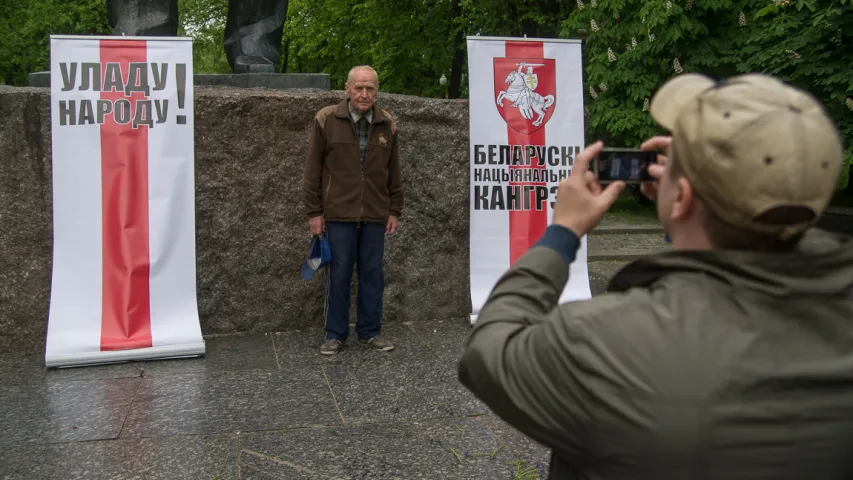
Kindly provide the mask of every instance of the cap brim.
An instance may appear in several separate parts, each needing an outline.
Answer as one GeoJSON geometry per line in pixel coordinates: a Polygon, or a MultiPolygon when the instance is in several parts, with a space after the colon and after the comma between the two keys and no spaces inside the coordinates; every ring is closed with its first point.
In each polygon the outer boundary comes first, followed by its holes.
{"type": "Polygon", "coordinates": [[[668,130],[672,131],[680,112],[701,93],[714,86],[715,82],[710,78],[700,74],[690,73],[675,77],[667,81],[654,95],[650,105],[650,113],[657,123],[668,130]]]}

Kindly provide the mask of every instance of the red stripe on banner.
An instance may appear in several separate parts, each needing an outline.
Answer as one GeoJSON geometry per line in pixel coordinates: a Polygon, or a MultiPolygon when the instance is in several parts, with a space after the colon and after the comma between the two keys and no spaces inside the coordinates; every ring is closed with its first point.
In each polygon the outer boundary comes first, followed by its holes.
{"type": "MultiPolygon", "coordinates": [[[[536,211],[535,192],[531,191],[529,195],[530,210],[509,210],[510,257],[510,265],[514,264],[544,233],[547,227],[548,219],[547,207],[536,211]]],[[[505,56],[529,61],[544,57],[542,42],[531,42],[525,41],[517,42],[507,41],[505,47],[505,56]]],[[[508,125],[507,129],[509,145],[529,145],[540,146],[545,144],[545,130],[544,125],[531,133],[525,134],[514,129],[508,125]]],[[[548,186],[545,182],[522,182],[510,182],[509,186],[517,186],[548,186]]],[[[510,170],[536,169],[535,165],[511,166],[510,170]]]]}
{"type": "MultiPolygon", "coordinates": [[[[100,58],[104,87],[100,99],[115,101],[122,99],[129,99],[129,109],[124,102],[114,104],[111,114],[106,115],[101,128],[102,192],[102,267],[103,281],[101,350],[125,350],[152,346],[149,274],[150,270],[149,245],[148,178],[148,127],[144,125],[132,126],[136,112],[135,100],[145,98],[144,92],[132,92],[128,98],[123,91],[110,91],[110,74],[116,72],[107,68],[108,63],[120,64],[122,87],[128,83],[131,62],[147,62],[146,41],[101,40],[100,45],[100,58]]],[[[149,119],[152,112],[145,112],[149,119]]]]}

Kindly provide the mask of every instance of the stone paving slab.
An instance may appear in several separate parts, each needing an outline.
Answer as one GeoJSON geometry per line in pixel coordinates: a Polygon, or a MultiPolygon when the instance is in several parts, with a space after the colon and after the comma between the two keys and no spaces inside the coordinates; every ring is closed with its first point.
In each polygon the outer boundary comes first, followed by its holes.
{"type": "Polygon", "coordinates": [[[395,349],[382,355],[376,355],[378,352],[369,349],[358,343],[354,326],[350,326],[351,333],[341,352],[332,356],[322,356],[317,354],[319,347],[325,336],[321,327],[308,328],[302,330],[272,334],[279,364],[284,368],[290,364],[298,365],[306,361],[318,366],[348,365],[359,367],[386,363],[395,364],[404,364],[406,359],[413,362],[425,358],[437,358],[423,341],[407,326],[400,324],[386,324],[382,326],[381,336],[395,345],[395,349]]]}
{"type": "Polygon", "coordinates": [[[241,476],[245,479],[311,479],[315,478],[354,479],[514,479],[517,471],[527,468],[539,473],[547,468],[549,455],[546,449],[527,441],[501,420],[491,415],[433,420],[421,422],[402,422],[315,429],[252,433],[241,436],[241,476]]]}
{"type": "Polygon", "coordinates": [[[49,381],[78,381],[141,377],[143,372],[133,364],[127,363],[97,366],[92,368],[69,368],[45,370],[43,354],[36,354],[16,352],[10,352],[0,355],[0,385],[33,384],[49,381]]]}
{"type": "Polygon", "coordinates": [[[206,337],[207,357],[45,370],[41,356],[0,353],[0,377],[4,382],[0,400],[0,479],[132,479],[365,478],[510,479],[523,470],[531,474],[547,470],[549,452],[496,417],[458,382],[455,370],[469,331],[467,318],[387,325],[382,336],[397,344],[395,350],[384,354],[354,344],[330,359],[316,353],[322,338],[322,328],[269,334],[206,337]]]}
{"type": "MultiPolygon", "coordinates": [[[[456,379],[456,364],[459,357],[451,358],[430,347],[410,326],[420,322],[412,322],[407,325],[386,325],[381,335],[396,346],[395,350],[378,356],[376,352],[357,344],[354,329],[343,351],[334,356],[324,357],[315,354],[323,336],[321,328],[275,335],[275,343],[279,361],[283,368],[293,365],[299,367],[305,359],[318,363],[337,402],[344,424],[372,423],[383,420],[422,419],[446,416],[482,414],[488,412],[487,408],[472,396],[456,379]]],[[[464,339],[468,331],[460,320],[445,324],[464,339]]]]}
{"type": "Polygon", "coordinates": [[[464,352],[470,327],[470,320],[466,318],[460,319],[434,320],[428,321],[406,322],[405,326],[412,329],[427,347],[440,358],[452,363],[455,365],[464,352]]]}
{"type": "Polygon", "coordinates": [[[653,233],[618,233],[590,235],[588,239],[588,260],[603,260],[634,259],[645,255],[672,250],[671,243],[666,242],[664,238],[664,231],[653,233]]]}
{"type": "Polygon", "coordinates": [[[135,362],[134,366],[143,371],[146,377],[157,377],[180,374],[231,372],[251,370],[276,370],[277,366],[272,336],[260,334],[253,335],[239,334],[235,335],[211,337],[206,339],[206,356],[202,358],[186,358],[171,360],[161,360],[142,362],[135,362]]]}
{"type": "Polygon", "coordinates": [[[340,418],[321,371],[317,368],[285,374],[277,371],[252,370],[248,371],[177,375],[166,377],[144,377],[130,411],[122,433],[122,438],[133,438],[187,434],[217,434],[231,432],[341,424],[340,418]]]}
{"type": "Polygon", "coordinates": [[[488,414],[488,408],[471,395],[458,381],[455,367],[443,365],[440,361],[426,358],[415,361],[362,365],[357,370],[346,364],[329,365],[325,369],[331,389],[339,405],[345,424],[349,425],[394,420],[423,420],[431,418],[488,414]]]}
{"type": "Polygon", "coordinates": [[[167,479],[237,479],[238,459],[238,442],[235,434],[216,436],[197,436],[163,437],[127,440],[123,439],[102,441],[56,443],[48,444],[18,444],[0,449],[0,478],[7,479],[47,480],[58,479],[104,480],[167,479]]]}
{"type": "Polygon", "coordinates": [[[12,383],[0,389],[0,443],[0,449],[15,445],[31,443],[48,443],[101,440],[118,438],[142,378],[116,378],[103,380],[61,381],[36,381],[32,383],[12,383]]]}

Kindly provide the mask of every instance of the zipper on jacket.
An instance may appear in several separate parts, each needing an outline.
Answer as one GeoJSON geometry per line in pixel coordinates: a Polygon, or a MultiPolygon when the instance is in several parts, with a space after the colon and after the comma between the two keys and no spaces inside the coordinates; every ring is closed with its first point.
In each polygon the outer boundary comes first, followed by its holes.
{"type": "Polygon", "coordinates": [[[361,199],[360,204],[361,210],[359,222],[364,222],[364,169],[367,163],[367,160],[369,156],[370,146],[370,140],[373,128],[373,124],[372,121],[368,123],[368,128],[367,143],[364,156],[364,163],[361,169],[361,199]]]}
{"type": "Polygon", "coordinates": [[[328,197],[330,190],[332,179],[332,178],[331,174],[329,174],[328,181],[324,197],[324,203],[328,203],[328,197]]]}

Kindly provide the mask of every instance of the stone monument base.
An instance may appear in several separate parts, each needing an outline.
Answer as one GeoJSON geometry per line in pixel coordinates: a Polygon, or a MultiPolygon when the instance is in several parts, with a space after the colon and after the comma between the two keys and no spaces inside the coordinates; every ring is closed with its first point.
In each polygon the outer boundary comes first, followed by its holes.
{"type": "MultiPolygon", "coordinates": [[[[331,90],[330,75],[325,73],[251,73],[249,74],[194,74],[194,85],[201,86],[215,86],[245,88],[266,88],[279,90],[296,89],[306,89],[331,90]]],[[[50,88],[50,71],[29,73],[29,86],[50,88]]]]}
{"type": "MultiPolygon", "coordinates": [[[[302,174],[313,120],[318,110],[346,99],[343,91],[248,89],[220,87],[198,87],[195,93],[194,150],[197,301],[203,335],[245,332],[282,332],[323,327],[324,272],[307,282],[298,274],[311,238],[303,208],[302,174]]],[[[384,325],[434,319],[467,318],[471,311],[469,283],[469,189],[468,100],[445,100],[381,93],[376,101],[398,119],[403,182],[406,201],[399,231],[387,238],[385,251],[386,285],[382,312],[384,325]]],[[[51,113],[49,88],[0,86],[0,295],[0,351],[31,352],[43,356],[50,301],[53,247],[51,113]]],[[[351,288],[350,322],[355,322],[357,288],[351,288]]]]}

